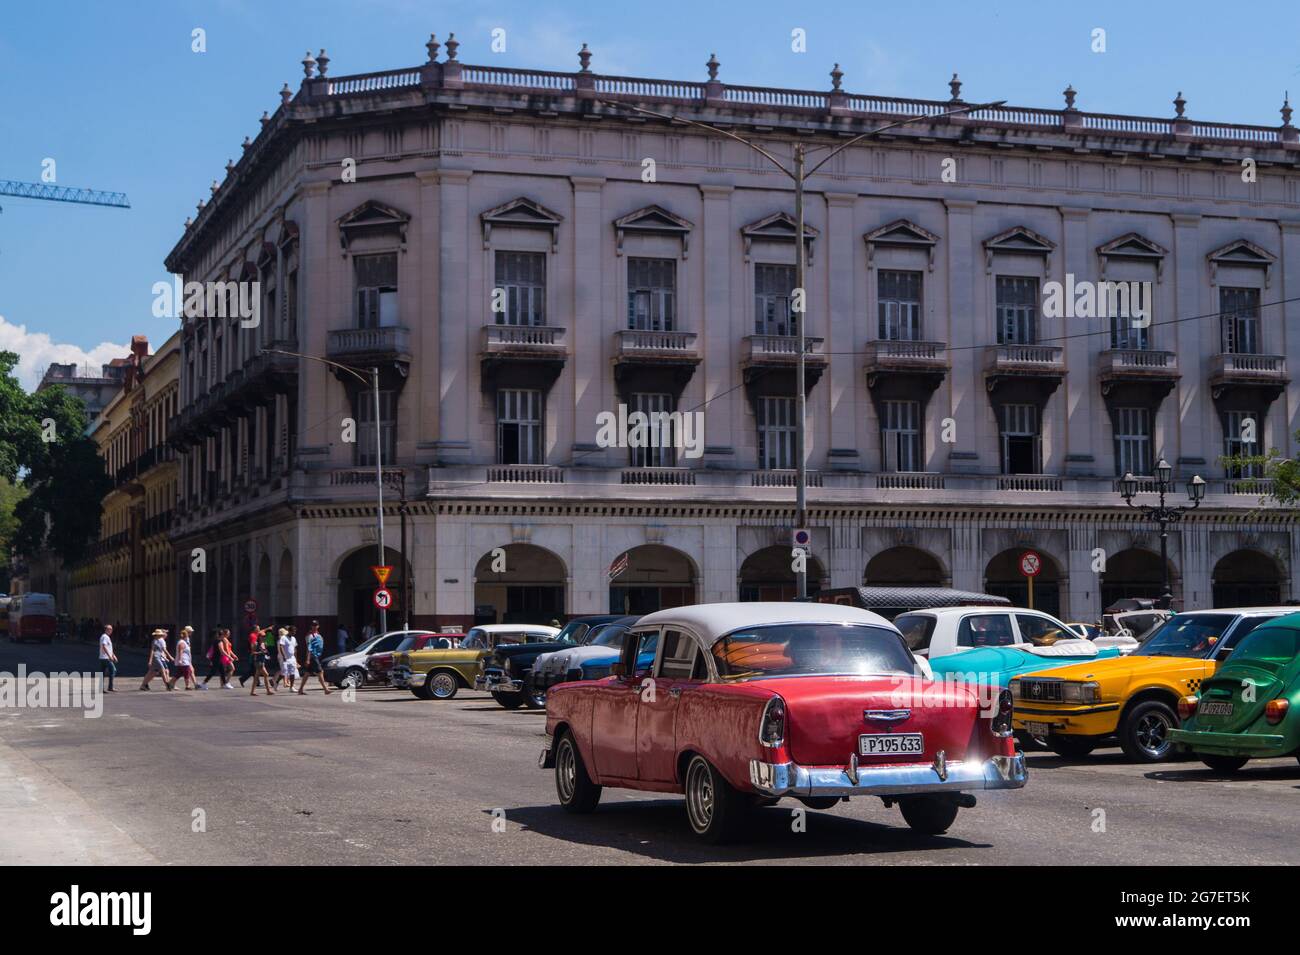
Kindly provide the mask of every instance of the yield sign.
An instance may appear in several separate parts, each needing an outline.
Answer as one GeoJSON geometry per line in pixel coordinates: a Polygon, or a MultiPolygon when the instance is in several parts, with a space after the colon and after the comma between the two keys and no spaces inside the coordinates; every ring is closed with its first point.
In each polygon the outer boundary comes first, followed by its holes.
{"type": "Polygon", "coordinates": [[[385,586],[391,573],[392,565],[372,565],[371,569],[378,583],[381,588],[385,586]]]}

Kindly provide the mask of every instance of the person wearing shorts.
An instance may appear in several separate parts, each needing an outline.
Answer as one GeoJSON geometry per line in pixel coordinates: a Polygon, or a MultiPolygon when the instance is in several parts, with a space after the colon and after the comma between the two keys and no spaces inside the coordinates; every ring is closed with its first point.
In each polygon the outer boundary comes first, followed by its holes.
{"type": "Polygon", "coordinates": [[[280,628],[278,643],[278,656],[281,671],[285,684],[291,692],[294,688],[294,683],[298,676],[298,667],[296,655],[296,640],[286,628],[280,628]]]}
{"type": "Polygon", "coordinates": [[[183,679],[187,691],[194,689],[196,684],[192,659],[191,636],[194,630],[189,625],[181,629],[177,643],[174,657],[175,661],[175,676],[173,680],[173,685],[183,679]]]}
{"type": "Polygon", "coordinates": [[[167,665],[174,659],[167,649],[166,636],[166,630],[156,628],[153,632],[148,667],[141,686],[140,690],[148,690],[150,682],[155,675],[160,675],[165,686],[169,691],[173,689],[174,681],[171,680],[167,665]]]}
{"type": "Polygon", "coordinates": [[[301,696],[305,691],[309,676],[316,675],[322,688],[327,695],[331,692],[324,679],[321,659],[324,652],[324,639],[319,630],[319,625],[317,621],[312,621],[306,644],[306,657],[304,675],[298,692],[301,696]]]}

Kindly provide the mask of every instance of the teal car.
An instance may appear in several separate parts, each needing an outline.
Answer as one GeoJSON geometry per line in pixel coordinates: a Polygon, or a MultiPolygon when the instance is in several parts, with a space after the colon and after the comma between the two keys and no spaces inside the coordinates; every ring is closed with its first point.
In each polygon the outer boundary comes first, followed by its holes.
{"type": "Polygon", "coordinates": [[[1053,646],[1039,647],[1029,644],[1016,644],[979,648],[947,655],[928,661],[936,679],[951,679],[959,677],[965,681],[1007,687],[1011,679],[1020,675],[1075,663],[1121,656],[1119,647],[1091,648],[1091,652],[1079,652],[1077,648],[1084,641],[1071,641],[1059,650],[1053,646]]]}
{"type": "Polygon", "coordinates": [[[1198,694],[1185,697],[1178,703],[1182,727],[1168,732],[1169,738],[1181,748],[1192,751],[1210,768],[1220,772],[1236,772],[1252,758],[1268,758],[1294,755],[1300,759],[1300,612],[1270,620],[1245,636],[1213,676],[1202,681],[1198,694]]]}

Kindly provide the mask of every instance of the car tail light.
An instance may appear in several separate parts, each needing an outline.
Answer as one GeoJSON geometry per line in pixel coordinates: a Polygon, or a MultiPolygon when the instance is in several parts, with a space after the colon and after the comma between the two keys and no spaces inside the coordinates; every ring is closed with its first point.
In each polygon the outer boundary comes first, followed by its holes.
{"type": "Polygon", "coordinates": [[[1013,735],[1012,717],[1013,707],[1013,701],[1011,691],[1003,689],[998,694],[997,707],[991,723],[993,734],[1000,737],[1009,737],[1013,735]]]}
{"type": "Polygon", "coordinates": [[[1277,725],[1284,719],[1289,709],[1289,701],[1286,699],[1275,699],[1268,702],[1265,707],[1265,717],[1267,722],[1272,725],[1277,725]]]}
{"type": "Polygon", "coordinates": [[[1194,695],[1190,695],[1181,698],[1178,703],[1178,713],[1180,720],[1185,721],[1195,714],[1198,708],[1199,701],[1199,697],[1194,695]]]}
{"type": "Polygon", "coordinates": [[[786,724],[786,712],[784,700],[779,696],[773,696],[766,705],[761,720],[759,738],[762,745],[769,748],[775,748],[784,744],[786,724]]]}

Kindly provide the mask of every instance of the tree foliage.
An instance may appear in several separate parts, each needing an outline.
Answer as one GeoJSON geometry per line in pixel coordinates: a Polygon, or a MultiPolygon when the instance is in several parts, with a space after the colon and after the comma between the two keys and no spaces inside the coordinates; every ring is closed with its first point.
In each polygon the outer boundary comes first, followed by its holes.
{"type": "Polygon", "coordinates": [[[50,547],[66,564],[82,560],[99,531],[102,499],[112,485],[93,441],[84,434],[87,422],[83,401],[57,386],[27,395],[12,374],[19,357],[11,352],[0,352],[0,478],[19,484],[23,496],[14,502],[12,539],[0,541],[30,556],[50,547]]]}
{"type": "MultiPolygon", "coordinates": [[[[1294,507],[1300,504],[1300,462],[1284,456],[1278,448],[1271,448],[1265,454],[1226,456],[1219,459],[1229,472],[1245,475],[1237,480],[1240,487],[1245,491],[1257,490],[1261,496],[1261,503],[1281,507],[1294,507]]],[[[1295,440],[1300,443],[1300,430],[1295,433],[1295,440]]]]}

